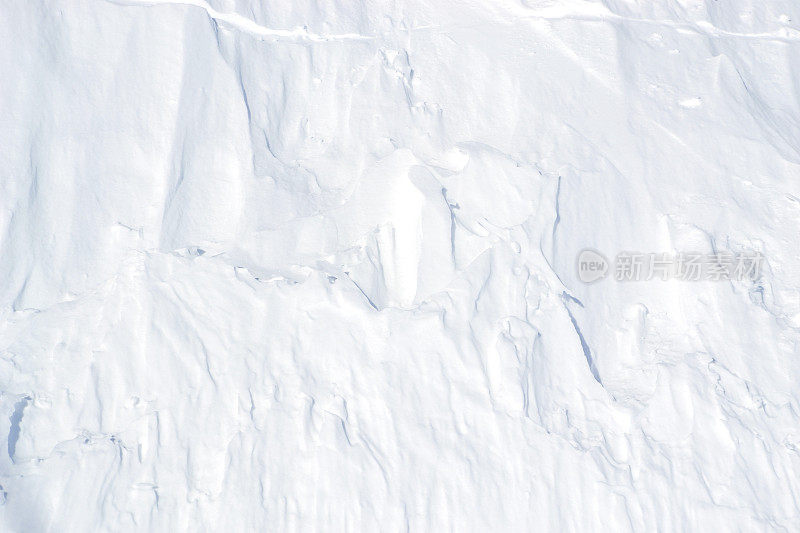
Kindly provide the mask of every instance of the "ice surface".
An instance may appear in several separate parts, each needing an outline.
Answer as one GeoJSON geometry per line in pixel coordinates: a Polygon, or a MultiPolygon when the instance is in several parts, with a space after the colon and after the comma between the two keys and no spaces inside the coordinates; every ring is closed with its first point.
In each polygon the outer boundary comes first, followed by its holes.
{"type": "Polygon", "coordinates": [[[795,0],[385,0],[341,2],[333,0],[10,0],[0,3],[0,432],[8,441],[0,455],[0,529],[4,531],[798,531],[800,517],[800,6],[795,0]],[[578,280],[575,258],[586,247],[611,255],[623,251],[759,252],[766,259],[759,279],[717,282],[578,280]]]}

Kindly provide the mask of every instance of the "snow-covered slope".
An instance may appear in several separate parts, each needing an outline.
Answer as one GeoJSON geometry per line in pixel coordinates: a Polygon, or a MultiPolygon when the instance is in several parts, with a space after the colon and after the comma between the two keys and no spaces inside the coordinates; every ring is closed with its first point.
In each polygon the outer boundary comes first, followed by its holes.
{"type": "Polygon", "coordinates": [[[386,0],[341,2],[333,0],[7,0],[0,4],[0,429],[8,444],[0,452],[0,529],[7,531],[794,531],[800,522],[800,4],[793,0],[386,0]],[[762,275],[742,281],[579,281],[575,258],[584,247],[605,253],[761,253],[762,275]]]}

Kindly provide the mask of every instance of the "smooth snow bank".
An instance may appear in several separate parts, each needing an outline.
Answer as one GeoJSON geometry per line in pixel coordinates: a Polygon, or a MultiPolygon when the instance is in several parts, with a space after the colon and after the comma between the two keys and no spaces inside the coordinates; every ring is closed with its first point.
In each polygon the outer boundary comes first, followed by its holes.
{"type": "Polygon", "coordinates": [[[417,1],[344,2],[31,0],[0,5],[0,158],[0,435],[8,435],[0,460],[0,530],[15,531],[453,530],[458,531],[791,531],[800,523],[800,231],[800,6],[791,0],[417,1]],[[760,252],[767,262],[754,282],[579,282],[574,259],[587,246],[611,255],[623,251],[760,252]]]}

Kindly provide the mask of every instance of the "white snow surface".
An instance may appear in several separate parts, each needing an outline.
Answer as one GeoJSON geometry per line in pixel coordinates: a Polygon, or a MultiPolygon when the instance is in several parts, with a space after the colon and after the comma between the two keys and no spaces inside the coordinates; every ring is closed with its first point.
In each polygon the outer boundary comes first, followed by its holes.
{"type": "Polygon", "coordinates": [[[799,531],[800,518],[800,2],[788,0],[6,0],[0,3],[0,409],[0,531],[799,531]],[[574,259],[587,246],[607,253],[742,250],[764,254],[763,276],[754,281],[702,282],[661,281],[580,283],[574,259]]]}

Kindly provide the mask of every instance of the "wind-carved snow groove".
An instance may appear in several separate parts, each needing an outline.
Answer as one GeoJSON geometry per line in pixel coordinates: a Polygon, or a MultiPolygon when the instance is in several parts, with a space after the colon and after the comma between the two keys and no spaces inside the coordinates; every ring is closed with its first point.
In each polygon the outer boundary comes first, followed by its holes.
{"type": "Polygon", "coordinates": [[[460,209],[459,203],[451,204],[447,197],[447,189],[443,187],[441,190],[442,195],[445,202],[448,207],[450,216],[450,250],[453,263],[455,266],[456,248],[455,240],[456,224],[456,218],[454,210],[460,209]]]}
{"type": "Polygon", "coordinates": [[[555,217],[552,229],[551,256],[554,266],[556,263],[556,248],[557,244],[556,235],[559,224],[561,219],[560,214],[560,199],[562,178],[559,174],[555,196],[555,217]]]}
{"type": "Polygon", "coordinates": [[[359,284],[354,280],[350,276],[349,272],[345,272],[346,276],[361,293],[365,298],[372,308],[376,311],[381,311],[378,307],[374,302],[359,284]]]}
{"type": "Polygon", "coordinates": [[[227,13],[219,12],[202,0],[106,0],[119,5],[152,7],[158,5],[183,5],[197,7],[203,9],[211,19],[225,24],[239,31],[259,38],[273,38],[277,40],[305,41],[316,42],[349,41],[362,41],[375,39],[374,37],[355,33],[333,34],[320,34],[311,32],[305,27],[298,27],[292,30],[273,29],[262,26],[248,18],[236,13],[227,13]]]}
{"type": "Polygon", "coordinates": [[[568,305],[569,301],[573,301],[583,308],[583,305],[581,301],[565,292],[562,295],[562,299],[566,310],[571,321],[573,327],[579,339],[581,346],[583,352],[590,370],[595,380],[602,386],[603,384],[590,349],[579,327],[577,322],[568,305]]]}
{"type": "Polygon", "coordinates": [[[23,418],[24,410],[31,398],[26,396],[14,405],[14,410],[10,418],[10,427],[7,448],[8,455],[12,462],[15,462],[16,445],[19,438],[20,428],[20,424],[23,418]]]}

